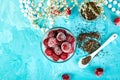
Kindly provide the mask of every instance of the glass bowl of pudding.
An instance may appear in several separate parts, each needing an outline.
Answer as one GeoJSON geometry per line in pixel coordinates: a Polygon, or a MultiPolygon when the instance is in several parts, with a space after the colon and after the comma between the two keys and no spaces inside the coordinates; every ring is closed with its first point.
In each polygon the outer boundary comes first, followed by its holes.
{"type": "Polygon", "coordinates": [[[62,62],[66,61],[71,58],[74,53],[76,46],[76,40],[72,33],[67,29],[60,27],[57,27],[53,28],[47,31],[44,36],[42,42],[42,50],[44,55],[50,60],[56,62],[62,62]]]}
{"type": "Polygon", "coordinates": [[[93,21],[99,19],[97,18],[101,16],[101,15],[104,11],[103,12],[103,7],[99,5],[99,3],[91,1],[86,1],[88,2],[82,2],[79,7],[80,16],[85,20],[88,21],[93,21]]]}

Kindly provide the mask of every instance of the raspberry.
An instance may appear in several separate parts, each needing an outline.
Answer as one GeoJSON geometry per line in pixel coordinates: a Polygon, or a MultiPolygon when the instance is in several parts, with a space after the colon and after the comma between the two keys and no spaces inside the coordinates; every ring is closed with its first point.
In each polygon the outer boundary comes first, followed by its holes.
{"type": "Polygon", "coordinates": [[[60,15],[60,11],[58,10],[53,10],[51,13],[55,16],[56,16],[60,15]]]}
{"type": "Polygon", "coordinates": [[[48,33],[48,37],[56,37],[57,33],[57,31],[55,30],[53,30],[48,33]]]}
{"type": "Polygon", "coordinates": [[[70,76],[67,74],[63,74],[62,76],[62,80],[70,80],[70,76]]]}
{"type": "Polygon", "coordinates": [[[60,56],[60,57],[62,60],[66,60],[68,58],[68,54],[66,53],[62,53],[60,56]]]}
{"type": "Polygon", "coordinates": [[[63,32],[59,32],[56,38],[57,38],[58,41],[65,41],[66,39],[66,37],[64,33],[63,32]]]}
{"type": "Polygon", "coordinates": [[[75,40],[74,38],[71,34],[67,34],[66,38],[68,42],[72,43],[76,41],[75,40]]]}
{"type": "Polygon", "coordinates": [[[114,20],[114,24],[118,26],[120,25],[120,17],[119,17],[114,20]]]}
{"type": "Polygon", "coordinates": [[[69,7],[66,9],[66,15],[70,15],[71,13],[71,11],[69,7]]]}
{"type": "Polygon", "coordinates": [[[73,48],[69,51],[71,52],[67,52],[70,54],[74,52],[74,47],[71,47],[73,48]]]}
{"type": "Polygon", "coordinates": [[[74,52],[75,48],[75,43],[72,43],[71,45],[72,47],[69,53],[70,53],[70,54],[74,52]]]}
{"type": "Polygon", "coordinates": [[[55,54],[58,55],[62,54],[62,51],[59,46],[55,46],[54,49],[55,54]]]}
{"type": "Polygon", "coordinates": [[[101,76],[102,75],[104,70],[102,68],[98,68],[95,70],[95,74],[98,76],[101,76]]]}
{"type": "Polygon", "coordinates": [[[53,54],[53,50],[51,48],[47,48],[45,51],[45,52],[47,56],[51,56],[53,54]]]}
{"type": "Polygon", "coordinates": [[[68,42],[63,42],[61,46],[62,51],[66,53],[69,53],[72,48],[71,44],[68,42]]]}
{"type": "Polygon", "coordinates": [[[50,39],[49,37],[48,44],[49,47],[54,47],[57,43],[57,42],[56,38],[52,37],[50,39]]]}
{"type": "Polygon", "coordinates": [[[45,38],[47,39],[44,39],[43,44],[47,47],[48,46],[48,42],[49,38],[45,38]]]}
{"type": "Polygon", "coordinates": [[[66,31],[62,29],[58,29],[57,32],[59,33],[60,32],[64,32],[62,33],[66,34],[66,31]]]}
{"type": "Polygon", "coordinates": [[[54,61],[58,61],[59,59],[59,55],[58,57],[54,52],[54,55],[53,53],[51,57],[54,61]]]}

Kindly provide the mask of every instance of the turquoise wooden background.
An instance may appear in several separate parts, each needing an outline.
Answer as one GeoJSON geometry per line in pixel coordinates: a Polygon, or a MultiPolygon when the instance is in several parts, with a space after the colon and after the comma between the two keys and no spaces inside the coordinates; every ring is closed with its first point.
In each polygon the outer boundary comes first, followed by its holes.
{"type": "Polygon", "coordinates": [[[62,19],[57,19],[55,26],[54,24],[55,27],[59,26],[67,28],[71,31],[73,32],[76,37],[83,31],[89,32],[90,31],[96,31],[100,32],[102,36],[101,39],[101,45],[112,33],[116,33],[119,35],[118,38],[101,51],[98,56],[97,55],[88,67],[84,69],[80,69],[77,64],[78,60],[83,56],[87,54],[88,53],[83,52],[81,49],[77,48],[75,53],[73,57],[69,60],[67,62],[61,63],[55,63],[48,60],[43,54],[40,47],[40,43],[42,39],[43,35],[39,30],[35,30],[30,23],[27,18],[25,18],[20,10],[19,5],[19,1],[17,0],[0,0],[0,80],[58,80],[62,79],[60,78],[63,73],[69,73],[71,76],[71,80],[120,80],[120,26],[115,26],[113,22],[114,18],[115,18],[120,15],[117,15],[113,13],[106,7],[105,8],[106,21],[101,18],[93,22],[87,22],[82,19],[79,14],[77,10],[77,7],[73,8],[69,23],[67,23],[62,19]],[[96,67],[102,67],[104,70],[104,74],[100,77],[99,78],[95,76],[94,71],[96,67]]]}

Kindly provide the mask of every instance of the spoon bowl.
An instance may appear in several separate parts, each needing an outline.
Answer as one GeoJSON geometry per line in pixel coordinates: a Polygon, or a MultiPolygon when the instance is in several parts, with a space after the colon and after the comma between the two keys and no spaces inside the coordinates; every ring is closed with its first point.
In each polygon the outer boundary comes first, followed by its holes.
{"type": "Polygon", "coordinates": [[[84,57],[79,60],[78,65],[80,68],[84,68],[88,66],[88,65],[95,56],[95,55],[99,53],[99,51],[100,51],[105,47],[111,42],[117,38],[119,36],[117,34],[113,34],[104,44],[95,51],[89,55],[84,57]]]}

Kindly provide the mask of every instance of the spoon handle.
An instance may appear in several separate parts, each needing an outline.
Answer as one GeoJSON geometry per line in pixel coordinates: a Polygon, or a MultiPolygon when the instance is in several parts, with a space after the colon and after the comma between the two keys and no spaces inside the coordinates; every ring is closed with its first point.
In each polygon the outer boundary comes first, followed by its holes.
{"type": "Polygon", "coordinates": [[[105,47],[111,42],[117,38],[119,36],[117,34],[113,34],[105,43],[94,52],[90,55],[93,57],[100,51],[105,47]]]}

